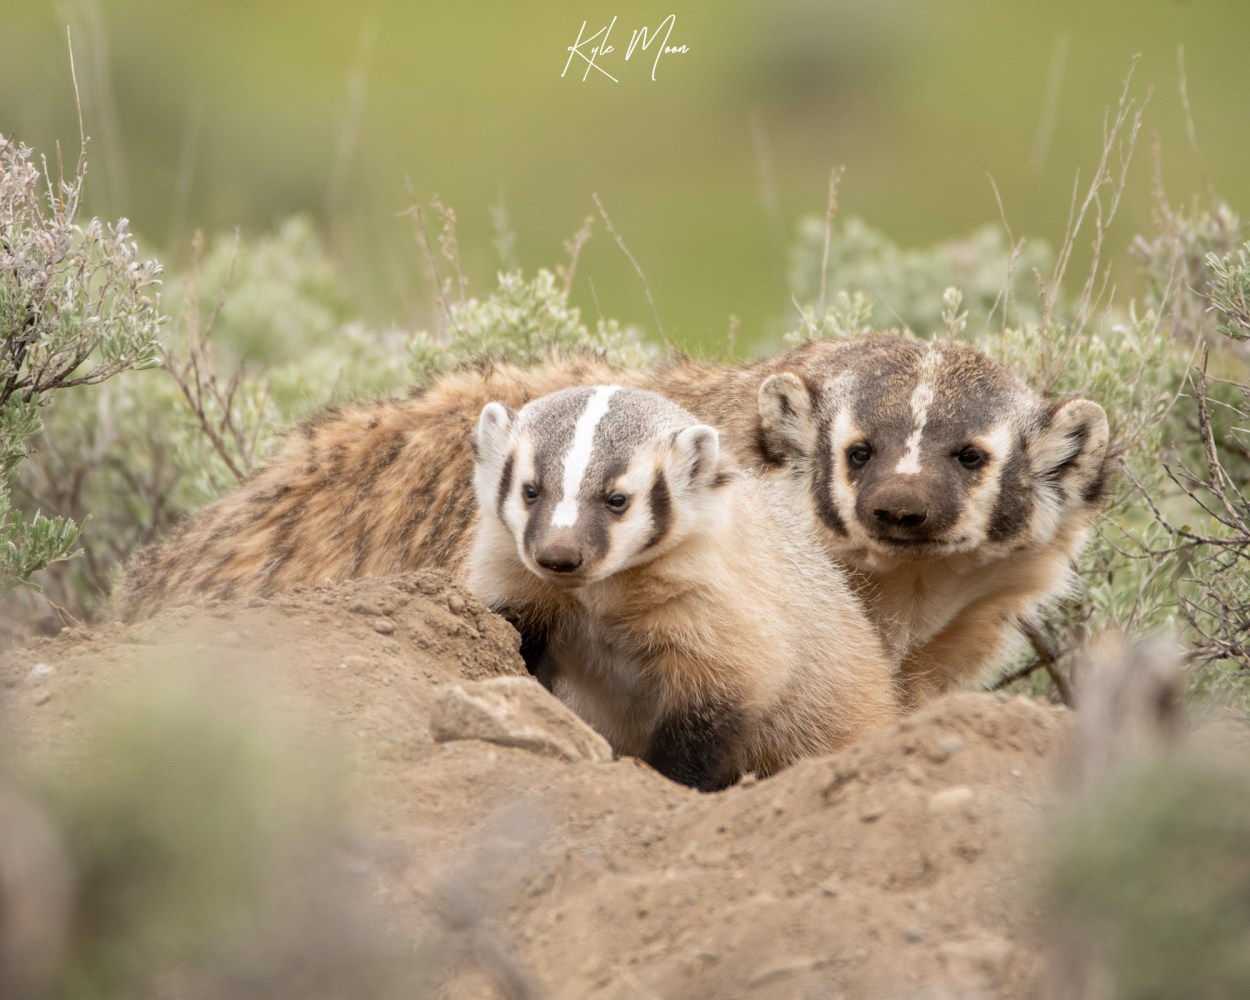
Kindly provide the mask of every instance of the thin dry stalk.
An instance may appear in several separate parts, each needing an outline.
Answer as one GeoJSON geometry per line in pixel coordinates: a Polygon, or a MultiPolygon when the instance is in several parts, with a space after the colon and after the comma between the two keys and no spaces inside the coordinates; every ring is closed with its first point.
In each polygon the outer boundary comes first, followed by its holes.
{"type": "Polygon", "coordinates": [[[369,18],[361,28],[354,60],[346,81],[346,105],[331,166],[327,190],[327,219],[334,230],[342,227],[342,208],[352,161],[358,144],[367,101],[367,69],[378,31],[376,18],[369,18]]]}
{"type": "Polygon", "coordinates": [[[785,254],[784,230],[773,159],[767,133],[759,109],[750,112],[749,123],[762,208],[767,222],[776,260],[784,266],[785,254]]]}
{"type": "Polygon", "coordinates": [[[570,293],[582,250],[592,236],[594,217],[587,215],[584,219],[581,228],[562,244],[568,256],[568,265],[557,265],[556,270],[557,277],[561,279],[565,293],[570,293]]]}
{"type": "Polygon", "coordinates": [[[1039,174],[1043,172],[1046,156],[1050,146],[1057,117],[1069,45],[1068,36],[1062,33],[1057,35],[1052,47],[1051,58],[1044,87],[1042,107],[1032,149],[1031,164],[1033,171],[1039,174]]]}
{"type": "Polygon", "coordinates": [[[413,218],[417,242],[423,253],[428,269],[428,276],[435,292],[435,300],[447,323],[458,335],[462,333],[451,307],[449,299],[450,283],[442,278],[424,214],[410,178],[405,177],[405,186],[412,203],[406,213],[413,218]]]}
{"type": "MultiPolygon", "coordinates": [[[[1077,300],[1072,332],[1079,337],[1108,290],[1108,272],[1101,266],[1105,240],[1120,204],[1145,107],[1151,96],[1149,89],[1140,104],[1129,96],[1134,72],[1140,56],[1134,56],[1122,85],[1120,97],[1115,108],[1104,112],[1102,152],[1091,180],[1082,197],[1079,174],[1074,182],[1073,192],[1065,234],[1049,283],[1048,293],[1044,298],[1043,329],[1052,325],[1054,303],[1058,301],[1061,284],[1071,261],[1077,238],[1089,219],[1092,223],[1091,262],[1080,296],[1077,300]]],[[[1068,358],[1058,358],[1048,366],[1053,373],[1061,371],[1067,366],[1068,358]]]]}
{"type": "Polygon", "coordinates": [[[181,318],[186,332],[187,354],[185,359],[178,357],[164,343],[159,347],[164,366],[176,383],[194,415],[199,426],[236,481],[243,481],[254,462],[259,427],[249,432],[240,426],[235,401],[242,378],[242,367],[237,367],[223,385],[211,356],[210,340],[234,277],[240,239],[237,229],[227,278],[203,327],[199,322],[196,290],[198,286],[198,264],[203,245],[202,235],[197,234],[186,310],[181,318]]]}
{"type": "Polygon", "coordinates": [[[1005,207],[998,187],[992,175],[987,173],[999,212],[1001,222],[1011,247],[1008,254],[1006,275],[993,304],[986,317],[983,334],[989,333],[994,315],[1001,305],[1002,313],[1002,321],[1000,331],[1005,332],[1008,326],[1011,301],[1011,291],[1015,274],[1025,242],[1023,238],[1017,240],[1014,236],[1007,218],[1005,207]]]}
{"type": "Polygon", "coordinates": [[[833,221],[836,215],[838,202],[837,197],[839,183],[845,168],[839,165],[830,171],[826,209],[824,220],[823,244],[820,282],[820,288],[817,315],[823,317],[825,313],[827,293],[828,261],[831,242],[833,221]]]}
{"type": "Polygon", "coordinates": [[[1032,623],[1024,623],[1021,628],[1034,652],[1034,658],[1013,672],[999,679],[993,686],[993,690],[1000,690],[1031,675],[1040,669],[1045,671],[1051,680],[1063,704],[1075,708],[1076,702],[1071,679],[1064,673],[1061,664],[1072,650],[1059,649],[1032,623]]]}
{"type": "Polygon", "coordinates": [[[490,208],[493,232],[493,244],[498,255],[501,268],[505,271],[512,272],[521,270],[516,250],[517,236],[512,226],[505,196],[503,185],[501,183],[496,203],[490,208]]]}
{"type": "Polygon", "coordinates": [[[671,344],[664,330],[649,284],[641,267],[634,256],[629,250],[621,236],[615,230],[597,193],[592,196],[608,231],[613,237],[619,247],[633,266],[641,281],[648,302],[651,308],[658,332],[666,349],[671,351],[671,344]]]}

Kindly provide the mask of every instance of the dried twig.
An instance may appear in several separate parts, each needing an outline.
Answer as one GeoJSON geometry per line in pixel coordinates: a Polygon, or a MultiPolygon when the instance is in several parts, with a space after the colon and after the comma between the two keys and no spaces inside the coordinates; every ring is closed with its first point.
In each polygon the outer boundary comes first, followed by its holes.
{"type": "Polygon", "coordinates": [[[666,348],[671,351],[671,344],[664,330],[649,284],[641,267],[620,236],[615,230],[597,193],[592,196],[608,231],[633,266],[641,281],[648,302],[651,308],[658,332],[666,348]]]}
{"type": "Polygon", "coordinates": [[[820,288],[817,312],[817,317],[824,317],[826,304],[829,253],[831,241],[833,221],[836,215],[838,186],[845,167],[833,168],[830,173],[826,211],[824,221],[823,244],[820,279],[820,288]]]}
{"type": "Polygon", "coordinates": [[[203,432],[234,478],[239,481],[245,478],[251,463],[255,438],[248,435],[237,423],[234,402],[241,380],[241,369],[236,369],[223,386],[211,358],[209,342],[218,320],[227,294],[233,282],[240,238],[236,230],[235,246],[226,280],[207,320],[201,329],[195,304],[196,270],[202,239],[197,235],[195,264],[192,269],[188,310],[184,315],[187,334],[188,353],[185,361],[174,354],[167,345],[161,344],[160,351],[164,366],[178,386],[203,432]]]}
{"type": "Polygon", "coordinates": [[[1001,690],[1041,669],[1045,670],[1053,683],[1062,702],[1069,707],[1075,707],[1076,702],[1071,682],[1059,666],[1063,653],[1056,649],[1036,625],[1029,621],[1021,624],[1021,631],[1029,641],[1036,658],[1011,673],[999,679],[993,686],[993,690],[1001,690]]]}

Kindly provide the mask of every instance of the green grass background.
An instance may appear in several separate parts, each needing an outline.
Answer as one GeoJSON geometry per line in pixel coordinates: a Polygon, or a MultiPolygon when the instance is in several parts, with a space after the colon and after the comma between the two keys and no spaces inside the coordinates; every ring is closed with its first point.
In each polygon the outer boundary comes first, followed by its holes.
{"type": "MultiPolygon", "coordinates": [[[[366,0],[352,4],[119,0],[8,0],[0,14],[0,128],[49,153],[57,139],[75,156],[78,130],[65,35],[70,26],[91,149],[90,209],[103,217],[127,216],[150,249],[175,267],[187,261],[193,230],[261,232],[292,212],[312,213],[361,293],[360,310],[379,322],[421,325],[431,297],[409,218],[405,177],[422,200],[435,192],[456,209],[465,268],[478,292],[488,292],[499,260],[492,243],[492,205],[505,204],[526,271],[563,258],[562,241],[579,228],[597,193],[646,275],[668,337],[692,350],[723,351],[730,314],[740,318],[739,351],[775,336],[791,318],[784,250],[802,213],[823,211],[829,170],[844,165],[839,212],[863,217],[907,246],[920,246],[998,219],[992,174],[1014,234],[1060,243],[1077,172],[1088,177],[1101,147],[1102,118],[1137,52],[1136,93],[1153,88],[1125,202],[1109,243],[1117,255],[1150,222],[1151,134],[1161,139],[1163,179],[1174,200],[1214,189],[1236,206],[1250,203],[1246,140],[1250,116],[1250,5],[1241,0],[1064,0],[1044,4],[997,0],[835,0],[503,3],[366,0]],[[607,63],[621,82],[561,70],[584,18],[593,29],[619,15],[607,63]],[[653,83],[648,58],[622,59],[632,28],[657,24],[675,13],[674,39],[691,51],[662,58],[653,83]],[[1180,89],[1180,46],[1197,145],[1191,144],[1180,89]]],[[[579,269],[574,299],[587,310],[655,326],[638,275],[599,223],[579,269]]]]}

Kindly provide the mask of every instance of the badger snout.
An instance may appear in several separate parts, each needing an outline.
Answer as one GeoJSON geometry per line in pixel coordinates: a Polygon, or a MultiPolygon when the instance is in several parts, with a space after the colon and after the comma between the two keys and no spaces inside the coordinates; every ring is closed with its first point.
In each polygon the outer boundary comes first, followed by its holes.
{"type": "Polygon", "coordinates": [[[544,569],[554,574],[571,574],[580,569],[584,561],[582,553],[576,545],[566,542],[555,542],[537,546],[532,554],[535,562],[544,569]]]}
{"type": "Polygon", "coordinates": [[[884,484],[878,488],[861,494],[857,508],[858,517],[871,534],[884,541],[904,543],[937,541],[948,526],[940,512],[936,509],[922,483],[911,481],[915,477],[908,477],[908,481],[884,484]]]}
{"type": "Polygon", "coordinates": [[[874,518],[882,525],[907,529],[919,527],[927,520],[927,511],[919,504],[904,502],[885,505],[874,509],[874,518]]]}
{"type": "Polygon", "coordinates": [[[529,568],[551,585],[561,588],[574,588],[586,584],[597,559],[592,547],[587,545],[584,532],[566,529],[548,529],[534,533],[527,541],[526,552],[529,568]]]}

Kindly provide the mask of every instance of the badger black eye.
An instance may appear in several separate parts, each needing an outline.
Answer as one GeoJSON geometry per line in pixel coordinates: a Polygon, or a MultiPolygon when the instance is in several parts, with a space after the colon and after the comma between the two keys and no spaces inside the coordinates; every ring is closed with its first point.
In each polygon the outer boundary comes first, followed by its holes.
{"type": "Polygon", "coordinates": [[[988,455],[979,448],[969,445],[956,452],[955,456],[963,467],[970,470],[978,469],[988,462],[988,455]]]}
{"type": "Polygon", "coordinates": [[[846,455],[849,466],[855,468],[860,468],[867,464],[873,453],[871,447],[866,444],[861,443],[850,446],[847,450],[846,455]]]}
{"type": "Polygon", "coordinates": [[[626,495],[618,492],[608,495],[605,502],[608,508],[615,513],[623,513],[628,507],[631,499],[626,495]]]}
{"type": "Polygon", "coordinates": [[[524,483],[521,488],[522,497],[527,504],[532,504],[539,497],[539,491],[536,485],[532,483],[524,483]]]}

